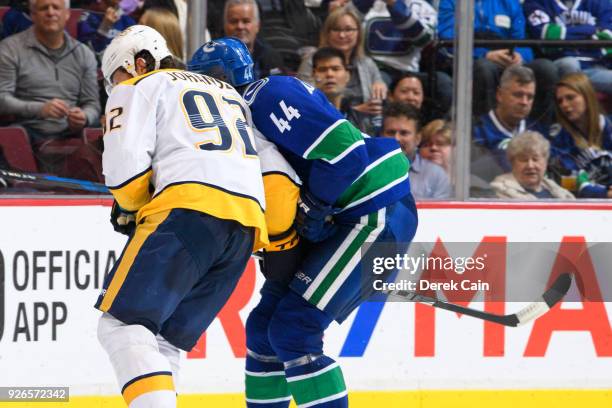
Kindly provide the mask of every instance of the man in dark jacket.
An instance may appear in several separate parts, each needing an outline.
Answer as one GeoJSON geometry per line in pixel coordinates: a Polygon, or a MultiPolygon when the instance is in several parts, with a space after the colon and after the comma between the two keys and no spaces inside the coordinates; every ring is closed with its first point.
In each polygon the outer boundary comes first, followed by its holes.
{"type": "Polygon", "coordinates": [[[246,44],[253,58],[256,78],[262,78],[271,75],[280,74],[285,71],[282,56],[277,52],[266,42],[258,36],[260,25],[259,11],[255,0],[227,0],[224,7],[224,31],[226,35],[238,38],[246,44]]]}

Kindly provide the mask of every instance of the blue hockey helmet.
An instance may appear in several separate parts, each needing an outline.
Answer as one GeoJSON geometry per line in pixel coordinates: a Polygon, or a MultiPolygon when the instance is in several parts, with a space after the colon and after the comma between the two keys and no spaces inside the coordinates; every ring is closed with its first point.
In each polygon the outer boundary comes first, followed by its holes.
{"type": "Polygon", "coordinates": [[[207,42],[204,44],[195,52],[187,65],[187,70],[207,75],[228,82],[234,86],[240,86],[248,84],[256,80],[255,79],[253,67],[254,63],[246,45],[239,39],[231,37],[224,37],[207,42]]]}

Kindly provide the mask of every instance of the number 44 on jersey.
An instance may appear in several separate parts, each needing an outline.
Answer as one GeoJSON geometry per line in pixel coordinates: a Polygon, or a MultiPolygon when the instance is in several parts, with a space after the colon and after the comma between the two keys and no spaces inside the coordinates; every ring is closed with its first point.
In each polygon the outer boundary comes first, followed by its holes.
{"type": "Polygon", "coordinates": [[[285,130],[290,131],[291,129],[290,123],[292,119],[299,119],[300,115],[299,111],[295,108],[291,106],[287,106],[284,100],[281,100],[279,104],[281,108],[286,119],[282,118],[278,118],[274,113],[270,113],[270,117],[280,132],[280,133],[284,133],[285,130]]]}

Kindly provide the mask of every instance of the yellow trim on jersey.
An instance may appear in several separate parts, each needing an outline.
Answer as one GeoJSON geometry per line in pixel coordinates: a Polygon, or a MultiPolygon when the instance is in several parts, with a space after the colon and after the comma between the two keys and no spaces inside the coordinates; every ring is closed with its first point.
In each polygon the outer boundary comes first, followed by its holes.
{"type": "Polygon", "coordinates": [[[107,312],[110,308],[123,284],[142,246],[147,239],[169,215],[170,209],[169,210],[153,214],[147,218],[143,224],[138,224],[134,235],[128,244],[112,279],[105,293],[99,308],[102,311],[107,312]]]}
{"type": "Polygon", "coordinates": [[[148,171],[130,181],[118,188],[110,188],[111,192],[116,200],[120,207],[128,211],[136,211],[150,201],[149,185],[152,174],[152,170],[148,170],[148,171]]]}
{"type": "Polygon", "coordinates": [[[137,223],[144,218],[157,213],[175,208],[189,209],[205,213],[221,219],[234,220],[247,227],[255,227],[254,251],[260,249],[269,244],[268,235],[263,211],[257,200],[232,194],[214,187],[197,183],[184,183],[168,187],[162,192],[138,211],[136,219],[137,223]]]}
{"type": "Polygon", "coordinates": [[[299,189],[289,177],[283,174],[275,173],[270,173],[263,176],[266,205],[265,217],[269,235],[278,235],[290,229],[293,224],[296,213],[297,203],[299,196],[299,189]]]}
{"type": "Polygon", "coordinates": [[[141,80],[147,77],[160,72],[177,71],[183,71],[179,69],[169,68],[171,69],[162,69],[154,70],[144,74],[125,80],[119,83],[119,85],[126,85],[131,86],[135,85],[141,80]]]}
{"type": "Polygon", "coordinates": [[[123,397],[128,407],[134,399],[146,393],[163,390],[175,391],[172,376],[167,374],[161,374],[144,378],[136,381],[128,386],[123,392],[123,397]]]}

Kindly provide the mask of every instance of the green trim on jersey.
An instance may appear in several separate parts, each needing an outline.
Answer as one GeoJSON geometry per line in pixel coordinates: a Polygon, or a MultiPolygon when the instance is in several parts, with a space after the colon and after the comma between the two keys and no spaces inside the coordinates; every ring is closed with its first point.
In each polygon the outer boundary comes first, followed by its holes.
{"type": "Polygon", "coordinates": [[[338,161],[356,147],[364,143],[362,133],[346,120],[340,120],[325,130],[321,135],[304,153],[304,157],[309,160],[321,159],[333,162],[338,161]]]}
{"type": "Polygon", "coordinates": [[[414,44],[415,46],[420,47],[425,47],[428,43],[432,41],[434,37],[433,34],[433,30],[431,27],[427,26],[421,34],[420,36],[415,39],[414,44]]]}
{"type": "Polygon", "coordinates": [[[337,207],[344,208],[376,192],[379,194],[395,185],[394,181],[404,179],[408,174],[410,165],[408,160],[401,150],[398,149],[384,156],[380,159],[370,164],[360,176],[343,193],[336,202],[337,207]]]}
{"type": "Polygon", "coordinates": [[[378,211],[367,215],[367,225],[358,225],[362,228],[356,232],[357,234],[347,246],[346,250],[342,253],[336,252],[336,255],[341,255],[326,273],[324,269],[319,276],[325,275],[320,282],[313,282],[311,287],[315,290],[308,296],[308,290],[304,295],[307,300],[313,305],[317,305],[326,293],[332,286],[335,280],[341,275],[342,271],[346,268],[350,261],[360,249],[362,245],[366,242],[369,235],[379,227],[378,211]]]}
{"type": "Polygon", "coordinates": [[[544,34],[543,38],[549,40],[556,40],[563,39],[563,33],[564,31],[562,26],[557,24],[551,23],[552,24],[547,24],[544,29],[544,34]]]}

